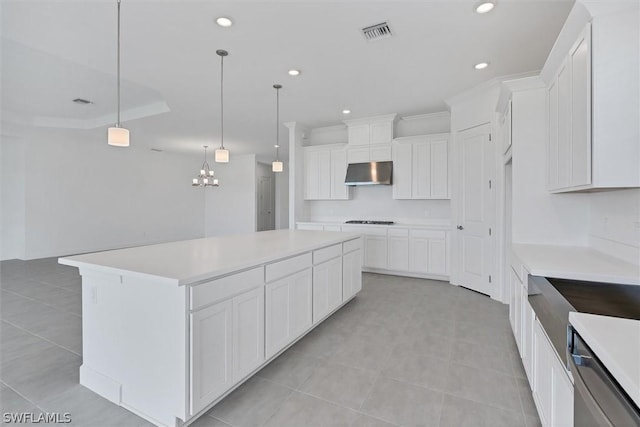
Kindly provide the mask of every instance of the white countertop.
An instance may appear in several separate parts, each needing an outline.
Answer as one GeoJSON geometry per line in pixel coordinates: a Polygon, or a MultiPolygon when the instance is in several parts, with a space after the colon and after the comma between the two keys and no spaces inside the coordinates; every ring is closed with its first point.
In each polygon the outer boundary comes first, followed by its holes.
{"type": "Polygon", "coordinates": [[[114,274],[151,278],[180,285],[193,283],[248,268],[359,237],[358,234],[339,232],[291,230],[275,230],[239,235],[205,238],[115,250],[60,258],[59,263],[114,274]]]}
{"type": "Polygon", "coordinates": [[[599,315],[571,312],[569,316],[569,321],[587,344],[636,404],[640,408],[640,321],[599,315]]]}
{"type": "Polygon", "coordinates": [[[439,230],[450,230],[451,226],[450,221],[432,221],[419,223],[402,221],[398,220],[393,224],[389,225],[379,224],[348,224],[344,221],[298,221],[297,224],[304,225],[324,225],[335,226],[358,227],[382,227],[387,228],[391,227],[398,228],[417,228],[439,230]]]}
{"type": "Polygon", "coordinates": [[[640,285],[640,266],[632,264],[586,247],[543,245],[521,244],[512,244],[512,251],[532,275],[579,280],[636,285],[640,285]]]}

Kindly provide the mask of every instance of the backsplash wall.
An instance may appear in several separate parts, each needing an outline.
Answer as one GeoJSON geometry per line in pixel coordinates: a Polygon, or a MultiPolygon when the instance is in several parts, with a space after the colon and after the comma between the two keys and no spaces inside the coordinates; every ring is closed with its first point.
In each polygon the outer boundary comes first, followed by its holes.
{"type": "Polygon", "coordinates": [[[640,188],[593,193],[590,196],[590,221],[589,234],[590,246],[612,255],[640,265],[640,188]]]}
{"type": "Polygon", "coordinates": [[[444,221],[449,222],[451,218],[451,207],[450,200],[396,200],[392,198],[392,186],[380,185],[376,186],[361,186],[352,188],[353,196],[352,200],[332,201],[308,201],[310,214],[309,221],[342,221],[350,219],[387,220],[409,223],[420,223],[436,221],[440,222],[444,221]]]}

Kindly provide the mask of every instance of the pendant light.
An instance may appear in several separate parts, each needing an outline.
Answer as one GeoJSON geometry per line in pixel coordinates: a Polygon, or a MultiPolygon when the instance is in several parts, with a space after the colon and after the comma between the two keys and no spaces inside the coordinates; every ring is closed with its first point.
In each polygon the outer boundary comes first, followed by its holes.
{"type": "Polygon", "coordinates": [[[229,163],[229,152],[224,146],[224,135],[223,120],[224,116],[223,87],[223,74],[224,66],[223,64],[225,56],[228,56],[228,52],[224,50],[217,50],[216,54],[220,56],[221,60],[220,87],[220,98],[221,110],[220,112],[221,144],[219,148],[215,150],[215,162],[222,163],[229,163]]]}
{"type": "Polygon", "coordinates": [[[192,180],[192,186],[207,187],[215,187],[219,186],[219,180],[213,178],[214,174],[214,171],[210,169],[210,167],[206,159],[206,155],[208,146],[204,146],[204,161],[200,171],[197,177],[192,180]]]}
{"type": "Polygon", "coordinates": [[[120,111],[121,105],[120,94],[121,90],[120,63],[120,11],[121,1],[117,0],[117,120],[114,126],[108,128],[108,144],[112,146],[123,147],[127,147],[130,145],[129,130],[125,128],[121,127],[120,118],[120,111]]]}
{"type": "Polygon", "coordinates": [[[272,163],[272,172],[283,172],[283,162],[279,160],[279,91],[283,86],[279,84],[274,84],[273,86],[276,90],[276,139],[275,143],[276,153],[276,159],[272,163]]]}

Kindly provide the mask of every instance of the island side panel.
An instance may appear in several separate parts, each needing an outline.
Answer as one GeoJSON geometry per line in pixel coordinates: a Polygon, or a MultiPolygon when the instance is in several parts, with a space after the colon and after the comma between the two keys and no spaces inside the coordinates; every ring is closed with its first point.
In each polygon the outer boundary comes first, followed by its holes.
{"type": "Polygon", "coordinates": [[[186,321],[187,299],[187,288],[164,282],[105,273],[81,267],[83,316],[83,364],[80,369],[80,383],[106,398],[131,410],[158,425],[176,425],[176,417],[186,420],[187,392],[185,377],[187,370],[187,326],[186,321]]]}

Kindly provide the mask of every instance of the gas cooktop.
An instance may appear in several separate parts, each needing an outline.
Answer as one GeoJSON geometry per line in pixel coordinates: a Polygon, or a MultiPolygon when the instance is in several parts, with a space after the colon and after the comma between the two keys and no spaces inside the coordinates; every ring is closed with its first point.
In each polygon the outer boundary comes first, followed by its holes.
{"type": "Polygon", "coordinates": [[[361,220],[351,220],[344,222],[347,224],[357,224],[378,225],[392,225],[396,223],[393,221],[381,221],[361,220]]]}

